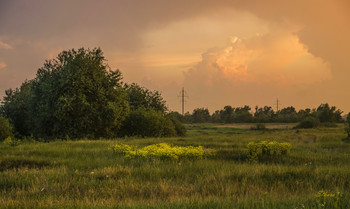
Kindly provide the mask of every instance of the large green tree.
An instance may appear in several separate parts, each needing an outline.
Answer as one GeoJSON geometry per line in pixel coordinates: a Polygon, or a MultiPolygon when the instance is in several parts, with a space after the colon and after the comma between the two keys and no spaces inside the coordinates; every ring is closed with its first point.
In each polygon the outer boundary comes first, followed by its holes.
{"type": "Polygon", "coordinates": [[[64,137],[68,136],[73,138],[84,137],[94,138],[114,136],[129,111],[129,108],[125,93],[121,86],[120,81],[122,78],[119,70],[113,71],[109,68],[105,61],[102,51],[98,48],[92,50],[81,48],[82,49],[64,51],[59,54],[56,59],[46,61],[43,67],[38,70],[36,78],[32,82],[32,86],[30,104],[30,119],[31,129],[34,135],[40,137],[64,137]]]}

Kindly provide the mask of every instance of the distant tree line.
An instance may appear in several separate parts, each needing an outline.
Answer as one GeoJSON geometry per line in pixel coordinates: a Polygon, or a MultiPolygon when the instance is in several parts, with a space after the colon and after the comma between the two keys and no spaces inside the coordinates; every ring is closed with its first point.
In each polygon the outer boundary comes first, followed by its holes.
{"type": "Polygon", "coordinates": [[[177,112],[172,112],[171,115],[184,123],[295,123],[302,122],[306,123],[311,121],[315,126],[322,124],[325,125],[331,125],[335,123],[345,122],[342,116],[342,111],[326,103],[327,104],[322,104],[318,107],[314,109],[302,109],[298,111],[292,106],[284,108],[275,112],[272,107],[268,106],[260,107],[257,106],[253,111],[249,106],[239,107],[226,106],[221,110],[216,110],[214,113],[210,114],[208,108],[198,108],[193,110],[192,114],[188,112],[184,115],[182,115],[177,112]]]}
{"type": "Polygon", "coordinates": [[[0,135],[0,141],[6,136],[14,135],[18,137],[29,136],[48,139],[61,138],[89,138],[134,136],[149,137],[159,137],[184,135],[186,130],[182,123],[169,114],[164,100],[158,91],[151,91],[134,83],[128,84],[122,82],[122,73],[118,70],[111,70],[107,64],[102,51],[98,48],[91,50],[82,48],[78,50],[70,50],[61,52],[56,58],[45,62],[44,66],[38,69],[35,79],[24,81],[19,88],[6,90],[5,94],[0,107],[0,129],[4,128],[8,132],[2,131],[4,136],[0,135]]]}

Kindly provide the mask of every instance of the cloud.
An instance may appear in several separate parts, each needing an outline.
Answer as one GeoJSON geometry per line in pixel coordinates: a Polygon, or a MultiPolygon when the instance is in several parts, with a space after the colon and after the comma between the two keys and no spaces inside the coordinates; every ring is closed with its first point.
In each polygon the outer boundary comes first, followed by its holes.
{"type": "Polygon", "coordinates": [[[204,95],[202,100],[193,107],[203,104],[213,107],[226,103],[227,95],[244,95],[238,101],[231,99],[230,102],[247,101],[255,102],[250,98],[264,102],[272,99],[268,95],[289,94],[291,103],[298,100],[305,103],[316,101],[318,95],[328,102],[336,102],[350,108],[350,100],[344,97],[342,90],[349,88],[350,66],[348,51],[350,50],[350,2],[346,0],[288,0],[284,1],[276,0],[229,1],[225,0],[180,0],[174,1],[152,0],[116,0],[96,1],[92,0],[60,1],[35,0],[31,1],[0,1],[0,37],[12,37],[0,43],[0,48],[8,48],[12,46],[14,50],[0,50],[0,58],[6,61],[8,70],[0,72],[0,98],[4,89],[18,87],[23,80],[33,78],[37,69],[43,64],[45,59],[54,57],[57,50],[83,47],[102,47],[111,67],[120,68],[129,82],[138,82],[145,77],[153,78],[147,83],[172,83],[175,79],[180,81],[185,66],[192,65],[191,70],[186,71],[183,83],[194,89],[188,91],[194,95],[204,95]],[[235,43],[229,42],[226,46],[222,39],[235,35],[241,39],[235,43]],[[304,88],[313,85],[313,90],[304,88]],[[19,44],[14,40],[23,40],[19,44]],[[257,32],[263,35],[254,36],[257,32]],[[35,46],[38,42],[43,46],[35,46]]]}
{"type": "Polygon", "coordinates": [[[7,66],[5,62],[0,62],[0,70],[6,68],[6,66],[7,66]]]}
{"type": "Polygon", "coordinates": [[[287,32],[276,32],[271,34],[259,35],[251,38],[241,39],[233,37],[228,45],[224,47],[210,49],[202,55],[202,60],[185,74],[185,82],[193,82],[195,80],[207,86],[214,87],[225,82],[228,84],[253,83],[260,85],[284,86],[285,87],[299,85],[308,85],[330,79],[331,75],[331,70],[329,66],[325,61],[310,54],[304,46],[299,42],[298,37],[287,32]]]}
{"type": "Polygon", "coordinates": [[[0,40],[0,49],[13,49],[13,47],[12,46],[8,44],[3,42],[0,40]]]}

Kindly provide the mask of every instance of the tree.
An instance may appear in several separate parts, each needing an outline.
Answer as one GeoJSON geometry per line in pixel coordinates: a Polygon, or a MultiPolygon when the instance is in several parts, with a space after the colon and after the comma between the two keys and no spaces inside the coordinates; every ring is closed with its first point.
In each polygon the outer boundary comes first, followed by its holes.
{"type": "Polygon", "coordinates": [[[327,102],[326,104],[322,104],[317,108],[315,113],[314,113],[321,123],[331,123],[342,122],[342,116],[341,118],[342,111],[338,109],[338,111],[335,106],[330,106],[327,102]]]}
{"type": "Polygon", "coordinates": [[[5,117],[9,118],[14,127],[14,131],[18,134],[24,136],[30,135],[29,125],[30,126],[29,106],[31,98],[31,93],[32,81],[25,81],[20,88],[16,88],[15,90],[9,89],[5,91],[5,95],[2,106],[1,105],[1,110],[5,116],[5,117]]]}
{"type": "Polygon", "coordinates": [[[223,122],[222,117],[222,112],[224,111],[220,110],[216,110],[212,115],[211,118],[211,122],[215,123],[219,123],[223,122]]]}
{"type": "Polygon", "coordinates": [[[194,109],[192,114],[193,122],[196,123],[202,123],[209,122],[210,117],[209,110],[206,108],[196,108],[198,109],[194,109]]]}
{"type": "Polygon", "coordinates": [[[234,122],[234,118],[235,110],[234,108],[228,105],[227,106],[226,105],[221,113],[222,121],[225,123],[232,123],[234,122]]]}
{"type": "Polygon", "coordinates": [[[277,115],[277,121],[280,122],[286,123],[297,122],[298,120],[297,113],[294,107],[292,106],[284,108],[276,113],[277,115]]]}
{"type": "Polygon", "coordinates": [[[306,108],[305,110],[302,109],[298,111],[297,116],[297,120],[300,121],[307,117],[313,115],[311,114],[311,110],[310,108],[306,108]]]}
{"type": "Polygon", "coordinates": [[[142,87],[135,83],[131,83],[133,84],[126,84],[125,83],[124,88],[126,91],[131,110],[135,110],[140,108],[151,109],[164,113],[167,111],[167,106],[166,108],[165,102],[161,95],[158,91],[151,91],[146,88],[142,87]]]}
{"type": "Polygon", "coordinates": [[[61,52],[56,59],[49,60],[37,72],[37,76],[32,82],[30,106],[30,121],[32,131],[35,136],[52,138],[69,136],[73,138],[86,137],[93,138],[114,136],[123,121],[129,112],[129,108],[125,93],[121,86],[120,80],[123,79],[119,70],[111,71],[105,61],[102,51],[98,48],[91,50],[82,48],[77,51],[73,49],[68,51],[61,52]]]}
{"type": "Polygon", "coordinates": [[[252,122],[253,118],[253,116],[250,112],[251,108],[249,106],[245,105],[244,107],[239,107],[235,108],[235,122],[244,123],[252,122]]]}
{"type": "Polygon", "coordinates": [[[256,122],[260,123],[273,122],[273,118],[275,114],[272,108],[273,107],[265,106],[263,108],[259,108],[257,105],[255,109],[256,110],[254,114],[255,119],[255,123],[256,122]]]}

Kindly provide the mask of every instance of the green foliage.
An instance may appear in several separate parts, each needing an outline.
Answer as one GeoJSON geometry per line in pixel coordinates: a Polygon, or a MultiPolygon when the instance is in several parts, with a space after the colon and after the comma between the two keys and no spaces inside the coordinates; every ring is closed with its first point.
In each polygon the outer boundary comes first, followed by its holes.
{"type": "Polygon", "coordinates": [[[130,136],[153,137],[157,137],[176,136],[176,132],[175,127],[172,121],[161,113],[152,109],[147,110],[143,108],[139,108],[139,109],[132,111],[126,118],[121,128],[120,133],[121,136],[130,136]]]}
{"type": "Polygon", "coordinates": [[[236,122],[241,123],[252,122],[253,120],[253,116],[250,112],[251,108],[250,107],[246,105],[243,107],[239,107],[235,108],[228,105],[226,106],[225,106],[223,110],[219,111],[216,111],[212,116],[212,120],[215,122],[233,123],[236,122]]]}
{"type": "Polygon", "coordinates": [[[240,122],[245,123],[252,122],[253,120],[253,115],[250,113],[251,109],[249,106],[245,105],[244,107],[239,107],[235,108],[235,119],[233,119],[237,122],[240,122]]]}
{"type": "Polygon", "coordinates": [[[151,91],[143,87],[142,87],[135,83],[131,83],[133,84],[126,84],[125,83],[124,88],[127,94],[131,110],[135,110],[141,108],[143,108],[147,110],[151,109],[164,113],[167,109],[165,102],[161,95],[158,91],[151,91]]]}
{"type": "Polygon", "coordinates": [[[20,88],[16,88],[15,90],[9,89],[5,91],[5,96],[3,100],[3,103],[1,108],[4,115],[9,118],[14,127],[14,132],[22,136],[26,136],[30,134],[30,118],[31,118],[29,114],[30,102],[32,94],[31,90],[33,81],[25,81],[20,88]]]}
{"type": "Polygon", "coordinates": [[[272,159],[276,159],[280,157],[281,156],[285,155],[289,152],[291,148],[291,144],[289,143],[281,143],[274,141],[269,142],[267,141],[260,141],[262,142],[254,143],[256,142],[251,142],[247,144],[248,154],[248,159],[251,161],[256,161],[261,160],[267,158],[272,159]]]}
{"type": "Polygon", "coordinates": [[[297,122],[298,120],[298,116],[296,111],[294,107],[292,106],[284,108],[276,113],[276,121],[279,122],[286,123],[290,123],[297,122]]]}
{"type": "Polygon", "coordinates": [[[64,51],[58,55],[57,59],[47,61],[43,67],[39,69],[33,87],[33,109],[38,115],[32,120],[34,134],[41,137],[64,137],[68,135],[72,138],[86,137],[93,138],[114,136],[128,112],[128,104],[126,100],[126,96],[120,85],[121,75],[119,71],[111,71],[105,62],[101,49],[87,50],[82,48],[77,51],[73,49],[68,51],[64,51]]]}
{"type": "Polygon", "coordinates": [[[16,130],[23,135],[28,135],[32,134],[36,137],[53,138],[63,138],[67,136],[71,138],[79,138],[86,137],[90,138],[109,137],[115,136],[118,130],[129,111],[127,96],[121,86],[120,81],[122,77],[119,70],[111,71],[105,61],[102,51],[99,49],[87,50],[82,48],[78,50],[63,51],[59,54],[56,59],[48,60],[38,71],[35,79],[22,84],[21,88],[14,91],[8,90],[6,95],[3,107],[5,114],[14,122],[16,130]]]}
{"type": "Polygon", "coordinates": [[[330,106],[327,102],[326,104],[322,104],[319,106],[314,114],[318,118],[321,123],[331,123],[342,122],[343,120],[341,116],[342,112],[341,110],[337,110],[335,106],[330,106]]]}
{"type": "Polygon", "coordinates": [[[192,117],[194,123],[202,123],[209,122],[210,117],[209,110],[206,108],[197,108],[193,110],[192,117]]]}
{"type": "Polygon", "coordinates": [[[118,154],[121,154],[128,158],[133,158],[156,159],[168,159],[172,160],[185,159],[201,159],[206,157],[210,155],[210,151],[207,149],[205,149],[201,146],[195,147],[191,146],[183,147],[176,146],[165,143],[158,143],[160,144],[155,144],[140,148],[135,147],[123,144],[117,144],[112,147],[113,151],[118,154]]]}
{"type": "Polygon", "coordinates": [[[258,108],[260,107],[256,106],[254,116],[254,121],[258,123],[264,123],[273,121],[273,116],[274,118],[275,114],[272,108],[273,107],[265,106],[262,108],[258,108]]]}
{"type": "Polygon", "coordinates": [[[315,128],[319,126],[320,124],[319,120],[313,116],[309,116],[305,118],[297,125],[296,129],[297,128],[302,128],[306,129],[315,128]]]}
{"type": "Polygon", "coordinates": [[[186,136],[187,129],[186,128],[182,123],[175,119],[171,119],[175,127],[176,135],[179,136],[186,136]]]}
{"type": "Polygon", "coordinates": [[[11,138],[13,135],[13,129],[9,121],[5,118],[0,116],[0,141],[1,141],[9,137],[11,138]]]}
{"type": "Polygon", "coordinates": [[[186,128],[183,123],[180,122],[178,118],[179,118],[179,114],[181,116],[183,115],[181,115],[176,112],[173,112],[167,115],[167,117],[171,120],[174,125],[177,137],[178,136],[185,136],[186,134],[186,130],[187,132],[186,128]]]}
{"type": "Polygon", "coordinates": [[[318,119],[323,126],[334,127],[336,122],[337,123],[343,122],[342,111],[333,106],[327,104],[322,104],[317,108],[312,110],[308,108],[304,110],[303,108],[297,112],[293,106],[286,107],[282,109],[275,112],[272,107],[268,106],[260,107],[256,106],[254,115],[252,115],[250,106],[238,107],[234,107],[227,105],[221,110],[216,110],[211,116],[211,122],[218,123],[249,123],[253,122],[258,123],[291,123],[300,122],[306,118],[313,116],[318,119]]]}

